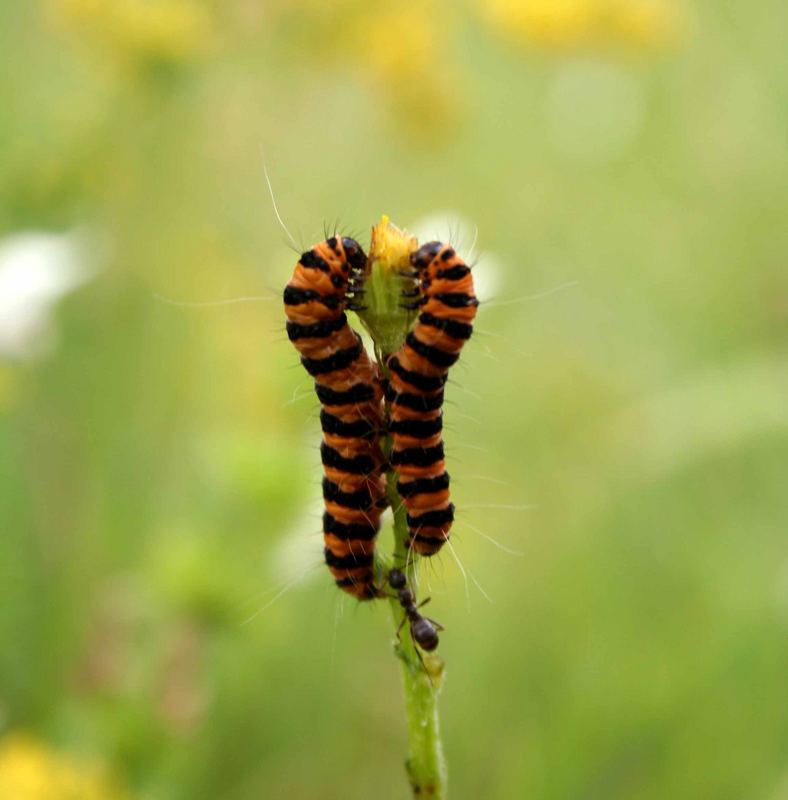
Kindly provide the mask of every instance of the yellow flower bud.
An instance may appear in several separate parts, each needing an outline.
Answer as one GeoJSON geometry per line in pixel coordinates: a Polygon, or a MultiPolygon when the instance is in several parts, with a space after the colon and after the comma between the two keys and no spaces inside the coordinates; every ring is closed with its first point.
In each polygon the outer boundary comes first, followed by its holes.
{"type": "Polygon", "coordinates": [[[413,277],[410,256],[419,247],[416,237],[390,223],[388,216],[383,215],[379,224],[373,226],[370,250],[362,300],[364,310],[359,312],[359,317],[373,339],[376,346],[384,356],[397,350],[401,345],[416,315],[416,311],[405,307],[415,299],[406,295],[416,289],[416,283],[413,277]]]}

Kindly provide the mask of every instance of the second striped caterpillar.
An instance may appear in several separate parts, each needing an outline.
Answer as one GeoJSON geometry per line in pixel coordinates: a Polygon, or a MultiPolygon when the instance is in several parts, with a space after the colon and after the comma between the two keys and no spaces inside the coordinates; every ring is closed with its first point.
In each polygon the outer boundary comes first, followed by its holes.
{"type": "Polygon", "coordinates": [[[438,552],[448,538],[454,516],[454,506],[450,499],[449,475],[446,469],[442,434],[444,389],[449,369],[457,360],[463,346],[471,335],[478,302],[474,292],[471,270],[448,244],[429,242],[412,254],[411,262],[418,285],[418,294],[412,305],[420,310],[416,326],[408,333],[404,344],[388,361],[390,379],[386,394],[390,405],[389,431],[392,437],[390,463],[398,475],[397,489],[408,512],[409,547],[420,555],[431,556],[438,552]]]}

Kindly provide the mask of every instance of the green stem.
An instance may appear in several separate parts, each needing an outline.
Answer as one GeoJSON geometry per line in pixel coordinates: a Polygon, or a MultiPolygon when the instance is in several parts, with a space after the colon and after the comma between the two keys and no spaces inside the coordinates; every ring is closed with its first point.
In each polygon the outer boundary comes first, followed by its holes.
{"type": "MultiPolygon", "coordinates": [[[[414,798],[426,798],[446,799],[447,771],[440,734],[437,702],[443,680],[444,664],[440,658],[428,653],[418,654],[405,622],[395,646],[395,652],[401,662],[407,716],[409,748],[406,766],[414,798]]],[[[416,557],[412,554],[408,561],[407,541],[408,533],[406,512],[396,488],[396,475],[392,472],[387,475],[387,492],[394,514],[394,563],[399,566],[407,564],[408,585],[415,587],[417,570],[416,557]]],[[[391,598],[390,603],[395,627],[399,628],[403,618],[403,611],[397,599],[391,598]]]]}

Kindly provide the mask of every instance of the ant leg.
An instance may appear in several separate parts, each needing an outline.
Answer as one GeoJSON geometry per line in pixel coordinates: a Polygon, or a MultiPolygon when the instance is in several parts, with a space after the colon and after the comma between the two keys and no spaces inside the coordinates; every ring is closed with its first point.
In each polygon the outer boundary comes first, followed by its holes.
{"type": "Polygon", "coordinates": [[[431,676],[418,646],[415,641],[413,641],[414,649],[420,661],[422,667],[429,681],[431,687],[434,691],[434,684],[431,676]]]}
{"type": "Polygon", "coordinates": [[[405,616],[399,626],[396,632],[397,639],[401,639],[401,631],[404,625],[408,618],[405,616]]]}
{"type": "Polygon", "coordinates": [[[431,597],[428,597],[419,603],[416,607],[416,608],[420,608],[424,606],[431,601],[431,597]]]}
{"type": "Polygon", "coordinates": [[[445,627],[440,624],[440,623],[433,619],[431,618],[425,617],[423,618],[433,624],[438,631],[444,631],[445,627]]]}

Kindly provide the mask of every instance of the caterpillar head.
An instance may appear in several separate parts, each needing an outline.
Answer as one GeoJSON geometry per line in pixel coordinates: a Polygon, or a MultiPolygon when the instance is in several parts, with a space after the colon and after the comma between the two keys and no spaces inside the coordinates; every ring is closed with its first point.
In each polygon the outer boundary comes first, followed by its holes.
{"type": "MultiPolygon", "coordinates": [[[[359,274],[366,269],[367,261],[367,257],[360,245],[354,239],[344,236],[341,240],[341,244],[344,251],[345,258],[352,272],[359,274]]],[[[329,244],[333,240],[328,240],[329,244]]]]}
{"type": "Polygon", "coordinates": [[[438,270],[442,269],[446,262],[454,258],[455,252],[451,246],[434,240],[423,245],[411,255],[411,264],[416,270],[420,281],[430,281],[437,277],[438,270]]]}
{"type": "Polygon", "coordinates": [[[367,259],[362,247],[354,240],[347,237],[341,238],[331,237],[301,256],[300,263],[307,267],[315,267],[326,275],[329,279],[333,288],[339,291],[345,291],[349,285],[356,281],[365,267],[367,259]]]}

